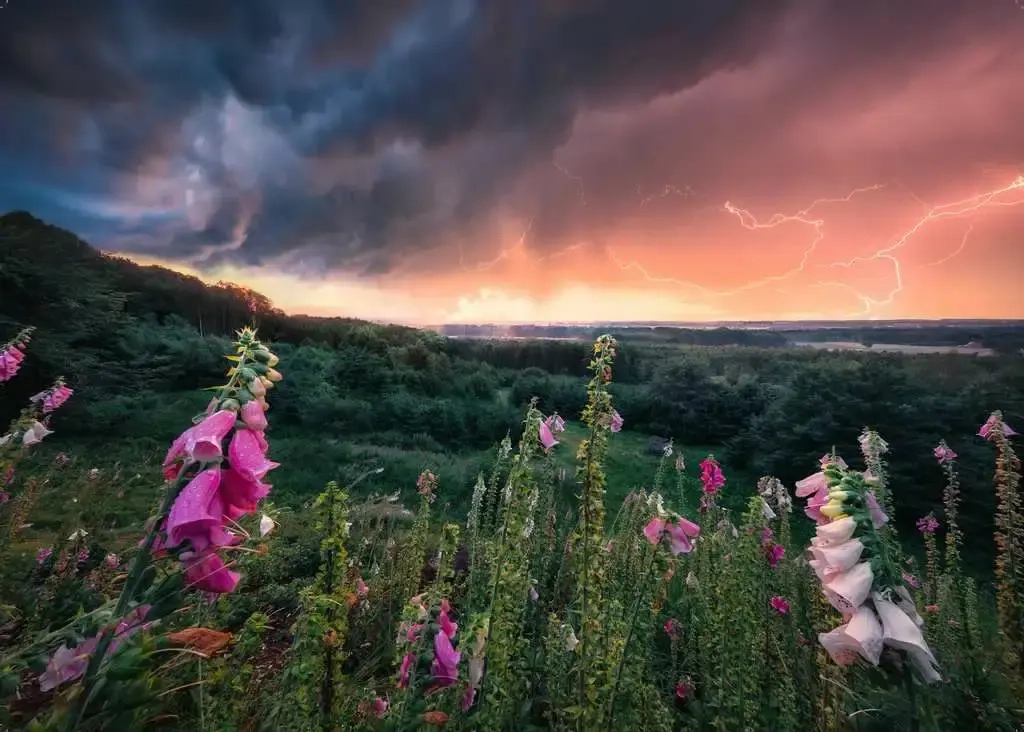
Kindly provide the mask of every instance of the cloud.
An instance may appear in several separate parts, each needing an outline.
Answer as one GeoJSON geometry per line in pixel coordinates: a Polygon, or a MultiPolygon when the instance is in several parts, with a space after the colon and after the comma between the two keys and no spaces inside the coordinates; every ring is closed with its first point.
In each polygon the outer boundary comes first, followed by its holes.
{"type": "MultiPolygon", "coordinates": [[[[779,263],[758,256],[765,246],[721,206],[727,201],[764,217],[878,182],[888,186],[850,216],[883,240],[924,205],[969,193],[1024,161],[1024,142],[1014,121],[1024,119],[1024,91],[1015,72],[1024,64],[1024,14],[1009,0],[863,0],[488,0],[219,0],[77,0],[11,0],[0,25],[0,166],[16,173],[0,185],[0,209],[19,206],[74,228],[101,247],[189,264],[201,270],[268,268],[304,280],[340,276],[395,282],[464,270],[485,288],[493,265],[509,278],[510,247],[534,263],[571,248],[627,277],[628,286],[674,288],[683,295],[709,297],[716,313],[724,304],[711,292],[791,271],[806,245],[807,229],[772,240],[779,263]],[[729,248],[760,269],[737,274],[733,258],[713,255],[729,248]],[[665,277],[640,277],[639,271],[667,266],[665,277]]],[[[568,270],[524,271],[535,289],[558,288],[568,270]]],[[[846,234],[836,245],[858,252],[872,243],[846,234]]]]}

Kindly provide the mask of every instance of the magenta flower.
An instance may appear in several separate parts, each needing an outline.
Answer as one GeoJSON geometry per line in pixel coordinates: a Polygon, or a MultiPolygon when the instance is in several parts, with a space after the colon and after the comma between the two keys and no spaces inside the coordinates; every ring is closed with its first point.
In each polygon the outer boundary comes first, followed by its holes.
{"type": "Polygon", "coordinates": [[[236,538],[224,529],[224,506],[219,490],[223,471],[217,468],[211,468],[198,473],[185,487],[178,496],[172,506],[167,519],[167,547],[172,548],[178,546],[185,540],[189,540],[194,551],[201,552],[211,546],[218,547],[231,545],[236,538]]]}
{"type": "Polygon", "coordinates": [[[700,477],[703,487],[704,493],[713,496],[725,485],[725,478],[720,466],[717,462],[714,457],[710,455],[700,463],[700,468],[701,472],[700,477]]]}
{"type": "Polygon", "coordinates": [[[785,553],[785,546],[779,544],[773,543],[765,549],[764,554],[771,568],[775,568],[784,559],[785,553]]]}
{"type": "Polygon", "coordinates": [[[559,443],[557,439],[555,438],[549,425],[545,422],[541,422],[539,426],[539,440],[545,450],[549,450],[559,443]]]}
{"type": "Polygon", "coordinates": [[[788,601],[781,596],[777,595],[771,598],[769,602],[772,609],[776,611],[780,615],[785,615],[789,613],[790,607],[788,601]]]}
{"type": "Polygon", "coordinates": [[[461,658],[461,653],[455,650],[448,635],[442,629],[434,636],[434,658],[431,668],[431,673],[436,684],[441,687],[449,686],[458,679],[458,665],[461,658]]]}
{"type": "Polygon", "coordinates": [[[458,630],[458,624],[452,621],[449,614],[451,610],[450,606],[447,600],[442,600],[441,609],[438,621],[442,632],[450,638],[454,637],[458,630]]]}
{"type": "Polygon", "coordinates": [[[904,571],[902,574],[902,578],[906,584],[915,589],[920,588],[920,581],[913,575],[904,571]]]}
{"type": "Polygon", "coordinates": [[[675,695],[678,700],[686,700],[693,694],[694,688],[692,683],[688,680],[685,679],[678,682],[676,686],[675,695]]]}
{"type": "Polygon", "coordinates": [[[245,428],[236,430],[230,442],[228,450],[228,457],[232,467],[241,477],[250,482],[255,483],[260,482],[269,471],[280,465],[266,457],[267,443],[262,433],[245,428]]]}
{"type": "Polygon", "coordinates": [[[219,555],[211,550],[196,554],[191,552],[181,555],[185,566],[185,581],[189,588],[196,589],[212,593],[224,594],[233,592],[240,580],[241,574],[228,569],[219,555]]]}
{"type": "Polygon", "coordinates": [[[38,550],[37,552],[36,559],[37,565],[42,565],[51,557],[53,553],[53,549],[50,547],[46,547],[38,550]]]}
{"type": "Polygon", "coordinates": [[[675,618],[671,618],[666,620],[663,627],[666,634],[671,637],[676,637],[680,630],[680,624],[675,618]]]}
{"type": "Polygon", "coordinates": [[[373,703],[373,712],[376,717],[383,718],[388,709],[389,705],[388,701],[380,697],[376,697],[373,703]]]}
{"type": "Polygon", "coordinates": [[[686,553],[690,553],[694,548],[693,540],[699,536],[700,528],[697,524],[684,517],[680,516],[676,523],[670,523],[666,524],[666,533],[669,543],[669,549],[675,555],[686,553]]]}
{"type": "Polygon", "coordinates": [[[650,544],[656,545],[661,539],[665,531],[666,523],[664,519],[658,517],[654,517],[644,527],[643,532],[650,544]]]}
{"type": "Polygon", "coordinates": [[[460,708],[464,712],[468,711],[474,703],[477,692],[477,689],[471,685],[467,685],[462,697],[460,704],[460,708]]]}
{"type": "Polygon", "coordinates": [[[1003,429],[1004,436],[1009,437],[1019,434],[1003,421],[995,414],[992,414],[978,431],[978,435],[986,439],[990,439],[993,430],[997,424],[1001,424],[1003,429]]]}
{"type": "Polygon", "coordinates": [[[415,659],[415,654],[411,652],[407,652],[403,657],[400,668],[399,675],[399,680],[397,684],[398,688],[405,688],[408,686],[409,682],[410,671],[415,659]]]}
{"type": "Polygon", "coordinates": [[[0,490],[0,505],[3,505],[9,502],[11,494],[7,491],[3,490],[0,490]]]}
{"type": "Polygon", "coordinates": [[[175,479],[181,471],[181,462],[208,462],[220,458],[223,453],[223,441],[236,422],[236,413],[229,410],[220,410],[203,419],[200,423],[184,431],[172,444],[167,453],[163,462],[164,477],[169,480],[175,479]]]}
{"type": "Polygon", "coordinates": [[[42,410],[44,414],[50,413],[60,408],[73,394],[73,390],[61,383],[42,395],[42,410]]]}
{"type": "Polygon", "coordinates": [[[0,353],[0,382],[4,382],[9,380],[15,376],[24,358],[24,354],[19,344],[11,343],[0,353]]]}
{"type": "Polygon", "coordinates": [[[241,407],[239,414],[246,427],[257,432],[262,432],[268,427],[268,423],[265,412],[259,403],[255,401],[250,401],[241,407]]]}
{"type": "Polygon", "coordinates": [[[361,576],[356,583],[356,592],[359,597],[364,597],[368,594],[369,588],[361,576]]]}
{"type": "Polygon", "coordinates": [[[933,453],[939,464],[944,465],[953,462],[959,456],[943,442],[934,449],[933,453]]]}
{"type": "Polygon", "coordinates": [[[613,410],[609,426],[610,432],[616,433],[620,432],[624,424],[624,420],[618,412],[613,410]]]}
{"type": "Polygon", "coordinates": [[[923,535],[934,535],[939,527],[939,521],[934,516],[929,514],[929,515],[921,518],[916,522],[916,526],[919,532],[923,535]]]}

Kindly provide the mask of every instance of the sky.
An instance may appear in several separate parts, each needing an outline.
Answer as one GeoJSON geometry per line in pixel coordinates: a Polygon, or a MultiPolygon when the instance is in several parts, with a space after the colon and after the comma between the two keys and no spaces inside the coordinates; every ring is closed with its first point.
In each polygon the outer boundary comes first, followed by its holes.
{"type": "Polygon", "coordinates": [[[5,0],[0,10],[0,211],[23,210],[73,231],[103,251],[255,288],[287,312],[413,323],[767,320],[771,319],[1024,318],[1024,83],[1024,0],[288,0],[5,0]]]}

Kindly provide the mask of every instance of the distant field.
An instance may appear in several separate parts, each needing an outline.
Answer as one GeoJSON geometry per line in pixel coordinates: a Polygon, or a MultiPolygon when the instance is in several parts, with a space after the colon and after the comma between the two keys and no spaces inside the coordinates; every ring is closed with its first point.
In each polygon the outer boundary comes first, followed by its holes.
{"type": "Polygon", "coordinates": [[[912,354],[956,354],[978,356],[995,356],[995,351],[989,348],[968,346],[932,346],[901,344],[874,344],[867,346],[859,342],[845,341],[822,341],[818,342],[806,341],[794,341],[793,345],[800,347],[810,347],[820,350],[843,351],[880,352],[912,354]]]}

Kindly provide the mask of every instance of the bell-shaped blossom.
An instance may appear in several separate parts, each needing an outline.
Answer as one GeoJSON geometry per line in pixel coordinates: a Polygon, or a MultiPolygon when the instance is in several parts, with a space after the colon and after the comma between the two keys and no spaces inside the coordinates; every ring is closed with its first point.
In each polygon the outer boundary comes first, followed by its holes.
{"type": "Polygon", "coordinates": [[[644,527],[643,532],[648,542],[654,545],[660,541],[666,530],[666,520],[659,517],[654,517],[644,527]]]}
{"type": "Polygon", "coordinates": [[[811,540],[812,545],[816,547],[826,547],[841,544],[851,539],[857,527],[856,521],[851,516],[840,519],[818,526],[815,535],[811,540]]]}
{"type": "Polygon", "coordinates": [[[826,454],[819,459],[819,463],[822,469],[823,469],[830,465],[835,465],[843,469],[847,469],[848,465],[839,455],[826,454]]]}
{"type": "Polygon", "coordinates": [[[939,522],[932,514],[918,519],[916,526],[919,532],[923,535],[934,535],[939,527],[939,522]]]}
{"type": "Polygon", "coordinates": [[[15,376],[24,358],[24,354],[17,344],[11,343],[0,354],[0,382],[4,382],[9,380],[15,376]]]}
{"type": "Polygon", "coordinates": [[[796,496],[804,498],[808,497],[822,490],[828,490],[828,483],[824,472],[820,471],[796,482],[795,487],[796,496]]]}
{"type": "Polygon", "coordinates": [[[957,459],[957,454],[943,442],[933,450],[934,456],[941,466],[942,465],[950,463],[957,459]]]}
{"type": "Polygon", "coordinates": [[[700,535],[700,526],[684,517],[680,516],[675,523],[668,523],[666,526],[666,534],[668,539],[670,551],[676,555],[692,552],[694,544],[692,540],[700,535]]]}
{"type": "Polygon", "coordinates": [[[373,702],[372,706],[374,715],[378,718],[383,718],[385,715],[389,707],[389,702],[381,697],[376,697],[373,702]]]}
{"type": "Polygon", "coordinates": [[[557,414],[553,414],[546,418],[543,423],[547,425],[549,429],[554,435],[562,432],[565,430],[565,422],[563,418],[557,414]]]}
{"type": "Polygon", "coordinates": [[[169,513],[167,523],[167,547],[179,546],[184,540],[189,540],[193,551],[202,551],[211,546],[223,546],[233,543],[234,537],[223,528],[224,516],[223,504],[219,490],[222,472],[217,467],[199,472],[185,487],[177,497],[169,513]]]}
{"type": "Polygon", "coordinates": [[[813,558],[812,562],[816,561],[818,565],[812,564],[820,580],[824,580],[851,569],[858,563],[864,550],[864,544],[857,538],[852,538],[842,543],[826,546],[816,546],[812,544],[810,551],[813,558]]]}
{"type": "Polygon", "coordinates": [[[865,493],[865,503],[868,507],[869,515],[875,528],[879,528],[888,522],[889,518],[882,509],[874,492],[870,490],[865,493]]]}
{"type": "Polygon", "coordinates": [[[363,598],[367,596],[369,592],[369,587],[363,579],[362,577],[358,577],[356,584],[356,592],[358,597],[363,598]]]}
{"type": "Polygon", "coordinates": [[[827,485],[809,497],[805,510],[805,514],[814,520],[820,525],[828,523],[834,519],[827,516],[823,513],[823,509],[830,501],[827,485]]]}
{"type": "Polygon", "coordinates": [[[246,427],[255,431],[263,431],[268,427],[268,423],[265,412],[259,404],[255,401],[249,401],[241,407],[239,414],[246,427]]]}
{"type": "Polygon", "coordinates": [[[708,495],[715,495],[725,484],[725,478],[721,468],[715,458],[709,455],[700,464],[700,478],[703,488],[704,493],[708,495]]]}
{"type": "Polygon", "coordinates": [[[859,655],[874,666],[878,664],[883,647],[883,628],[872,609],[865,605],[858,608],[849,621],[826,633],[820,633],[818,637],[823,648],[837,664],[848,665],[855,662],[859,655]]]}
{"type": "Polygon", "coordinates": [[[620,432],[624,424],[624,420],[618,412],[613,410],[610,420],[609,427],[610,431],[614,433],[620,432]]]}
{"type": "Polygon", "coordinates": [[[555,438],[549,425],[545,422],[541,422],[539,426],[539,441],[545,450],[549,450],[559,443],[557,439],[555,438]]]}
{"type": "Polygon", "coordinates": [[[573,652],[579,644],[579,641],[572,627],[569,627],[569,631],[565,638],[565,648],[566,652],[573,652]]]}
{"type": "Polygon", "coordinates": [[[997,424],[1002,424],[1003,432],[1004,436],[1008,437],[1017,435],[1017,432],[1004,422],[1003,422],[993,413],[980,428],[977,435],[986,439],[990,439],[993,431],[997,424]]]}
{"type": "Polygon", "coordinates": [[[266,441],[261,439],[261,434],[249,429],[237,429],[234,434],[229,445],[228,454],[232,469],[249,482],[259,482],[271,470],[280,465],[266,457],[266,441]]]}
{"type": "MultiPolygon", "coordinates": [[[[232,521],[256,511],[258,502],[268,495],[272,487],[268,484],[246,478],[233,468],[221,471],[220,496],[223,504],[224,514],[232,521]]],[[[263,526],[261,520],[261,532],[263,526]]]]}
{"type": "Polygon", "coordinates": [[[872,598],[883,628],[883,637],[885,645],[907,652],[912,662],[927,684],[941,680],[937,662],[925,640],[920,629],[913,619],[896,605],[878,593],[874,593],[872,598]]]}
{"type": "Polygon", "coordinates": [[[265,537],[277,526],[276,522],[270,517],[264,514],[261,517],[259,524],[259,533],[260,537],[265,537]]]}
{"type": "Polygon", "coordinates": [[[452,621],[450,617],[450,607],[446,599],[444,600],[439,614],[438,621],[442,632],[446,634],[449,638],[453,638],[458,631],[458,624],[452,621]]]}
{"type": "Polygon", "coordinates": [[[53,549],[50,547],[46,547],[38,550],[36,555],[36,559],[37,565],[42,565],[51,557],[53,553],[53,549]]]}
{"type": "Polygon", "coordinates": [[[34,421],[26,430],[23,435],[22,442],[24,446],[31,446],[39,443],[47,436],[54,433],[48,429],[44,424],[38,421],[34,421]]]}
{"type": "Polygon", "coordinates": [[[458,678],[458,667],[461,657],[461,653],[455,650],[448,635],[441,629],[434,637],[434,659],[431,666],[431,672],[434,682],[441,687],[452,685],[458,678]]]}
{"type": "Polygon", "coordinates": [[[896,590],[896,605],[920,628],[924,626],[924,620],[917,611],[916,605],[909,592],[905,587],[898,587],[896,590]]]}
{"type": "Polygon", "coordinates": [[[45,415],[57,410],[74,394],[72,389],[63,384],[59,384],[44,394],[42,398],[42,410],[45,415]]]}
{"type": "Polygon", "coordinates": [[[411,669],[415,660],[415,654],[411,652],[407,652],[403,657],[400,667],[398,684],[396,685],[400,688],[406,688],[409,683],[409,678],[411,669]]]}
{"type": "Polygon", "coordinates": [[[823,583],[823,590],[830,603],[840,612],[849,613],[862,605],[870,593],[874,577],[870,564],[866,562],[859,562],[848,571],[832,576],[823,583]]]}
{"type": "Polygon", "coordinates": [[[212,551],[205,551],[198,553],[191,552],[181,556],[185,567],[185,579],[187,587],[213,593],[222,594],[233,592],[242,576],[237,572],[228,569],[219,555],[212,551]]]}
{"type": "Polygon", "coordinates": [[[164,477],[169,480],[176,478],[180,470],[179,461],[198,462],[214,461],[223,455],[223,441],[236,422],[235,412],[228,410],[220,410],[208,416],[199,423],[186,430],[172,443],[163,461],[164,477]]]}

